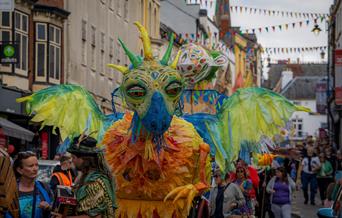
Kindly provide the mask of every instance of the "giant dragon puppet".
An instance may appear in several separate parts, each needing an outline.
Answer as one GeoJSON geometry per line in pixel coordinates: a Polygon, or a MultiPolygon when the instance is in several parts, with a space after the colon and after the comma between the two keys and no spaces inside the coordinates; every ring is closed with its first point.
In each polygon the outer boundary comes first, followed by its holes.
{"type": "Polygon", "coordinates": [[[94,135],[105,149],[105,157],[116,179],[116,191],[119,207],[116,213],[121,217],[186,217],[189,213],[194,197],[209,188],[210,174],[210,154],[214,155],[221,169],[227,169],[238,151],[240,143],[244,140],[257,141],[263,135],[270,136],[279,131],[279,126],[283,126],[294,111],[307,109],[292,104],[283,97],[277,94],[262,88],[253,88],[241,89],[225,101],[216,115],[202,114],[188,115],[186,118],[176,114],[179,108],[179,101],[186,84],[184,76],[177,69],[177,64],[180,54],[179,52],[173,62],[169,63],[173,41],[172,37],[167,50],[161,61],[153,57],[150,40],[145,29],[139,22],[135,23],[140,32],[144,50],[144,56],[140,57],[131,52],[119,38],[119,40],[132,65],[127,67],[111,64],[109,66],[124,74],[119,91],[125,104],[131,111],[124,114],[115,113],[111,115],[104,115],[100,110],[91,95],[84,88],[74,85],[62,85],[50,87],[18,100],[20,102],[26,102],[28,112],[34,115],[32,121],[42,122],[42,126],[47,125],[58,127],[63,140],[69,136],[80,134],[87,128],[89,132],[97,131],[94,135]]]}

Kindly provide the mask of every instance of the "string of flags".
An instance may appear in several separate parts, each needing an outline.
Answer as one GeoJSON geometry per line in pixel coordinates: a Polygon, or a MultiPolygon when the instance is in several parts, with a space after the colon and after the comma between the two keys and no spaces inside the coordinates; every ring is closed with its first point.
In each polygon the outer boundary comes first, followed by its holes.
{"type": "MultiPolygon", "coordinates": [[[[294,28],[299,27],[299,28],[304,26],[303,25],[309,26],[310,22],[312,22],[312,20],[308,19],[309,20],[304,20],[290,23],[275,25],[262,27],[248,28],[241,30],[242,32],[249,33],[253,33],[258,32],[260,33],[264,31],[264,32],[268,32],[273,31],[273,32],[278,31],[288,30],[290,27],[294,29],[294,28]]],[[[313,20],[316,25],[319,19],[321,23],[328,17],[325,17],[321,16],[323,17],[318,17],[313,20]]]]}
{"type": "Polygon", "coordinates": [[[292,17],[299,18],[308,18],[325,17],[329,17],[329,14],[325,13],[317,13],[297,12],[293,11],[273,10],[261,8],[258,8],[242,6],[230,6],[230,11],[234,13],[235,12],[243,13],[256,14],[263,15],[289,17],[294,18],[292,17]]]}
{"type": "Polygon", "coordinates": [[[268,54],[285,53],[295,53],[320,51],[325,51],[327,50],[327,46],[316,46],[314,47],[265,47],[263,50],[264,52],[268,54]]]}

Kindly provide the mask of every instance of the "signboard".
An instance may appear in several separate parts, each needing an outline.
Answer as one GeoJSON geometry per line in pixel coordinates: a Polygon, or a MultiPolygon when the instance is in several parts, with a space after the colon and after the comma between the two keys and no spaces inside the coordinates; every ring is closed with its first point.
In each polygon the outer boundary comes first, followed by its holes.
{"type": "Polygon", "coordinates": [[[335,50],[335,104],[337,105],[341,105],[342,107],[342,49],[337,49],[339,50],[335,50]]]}
{"type": "Polygon", "coordinates": [[[14,10],[14,0],[1,0],[0,3],[0,11],[13,12],[14,10]]]}
{"type": "Polygon", "coordinates": [[[18,44],[8,43],[1,43],[0,48],[0,63],[3,64],[15,64],[19,62],[19,48],[18,44]]]}
{"type": "Polygon", "coordinates": [[[327,80],[323,79],[316,83],[316,109],[318,113],[322,114],[326,114],[327,102],[327,80]]]}

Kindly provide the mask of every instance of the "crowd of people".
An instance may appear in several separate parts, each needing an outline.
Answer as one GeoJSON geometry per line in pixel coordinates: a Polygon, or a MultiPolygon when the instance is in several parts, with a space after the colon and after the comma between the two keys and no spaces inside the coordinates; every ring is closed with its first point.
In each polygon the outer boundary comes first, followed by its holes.
{"type": "Polygon", "coordinates": [[[71,156],[65,155],[61,156],[59,165],[55,168],[48,185],[37,180],[38,172],[38,161],[36,153],[29,151],[19,152],[13,163],[13,169],[17,183],[18,194],[17,204],[19,209],[18,213],[13,210],[1,211],[3,216],[7,218],[18,217],[22,218],[69,217],[77,218],[96,217],[114,217],[116,206],[114,181],[105,161],[103,157],[103,151],[96,147],[97,142],[94,138],[81,136],[75,138],[68,151],[71,156]],[[59,187],[72,187],[76,203],[73,215],[69,216],[68,206],[59,210],[55,210],[59,203],[57,199],[59,187]]]}
{"type": "MultiPolygon", "coordinates": [[[[291,218],[292,197],[294,190],[302,188],[304,199],[304,204],[316,205],[316,194],[318,189],[322,205],[328,207],[332,205],[341,186],[342,164],[342,154],[330,145],[327,140],[319,140],[315,141],[310,137],[303,143],[297,143],[297,147],[301,153],[301,158],[293,159],[286,157],[275,158],[271,166],[257,169],[240,159],[235,163],[234,171],[224,173],[215,163],[212,176],[214,182],[211,187],[208,198],[208,212],[206,216],[202,213],[202,217],[222,218],[227,217],[266,217],[267,213],[269,218],[291,218]]],[[[102,151],[96,147],[96,139],[80,136],[75,138],[67,153],[59,157],[60,165],[56,166],[51,177],[49,184],[45,184],[37,180],[38,170],[37,154],[30,151],[20,152],[12,162],[19,196],[18,204],[20,209],[19,213],[21,218],[65,217],[68,211],[55,211],[58,186],[72,187],[76,198],[76,212],[70,217],[114,217],[116,206],[114,181],[103,157],[102,151]]],[[[13,213],[7,212],[4,217],[16,217],[13,213]]]]}

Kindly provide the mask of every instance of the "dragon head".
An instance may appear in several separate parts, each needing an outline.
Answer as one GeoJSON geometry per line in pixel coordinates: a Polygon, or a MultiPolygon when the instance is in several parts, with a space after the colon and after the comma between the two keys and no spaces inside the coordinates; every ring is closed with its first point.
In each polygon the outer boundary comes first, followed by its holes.
{"type": "Polygon", "coordinates": [[[123,79],[120,88],[123,97],[129,109],[135,112],[133,120],[135,123],[133,129],[140,129],[139,125],[142,124],[148,132],[157,135],[162,135],[169,127],[173,116],[178,104],[184,85],[184,81],[182,77],[176,69],[176,66],[179,55],[179,53],[173,62],[168,66],[173,44],[173,38],[172,36],[168,47],[163,57],[160,61],[153,58],[150,39],[146,30],[139,22],[134,22],[140,31],[144,52],[144,57],[137,56],[130,51],[120,39],[119,40],[123,48],[131,63],[130,67],[126,67],[112,64],[107,65],[123,73],[123,79]]]}

